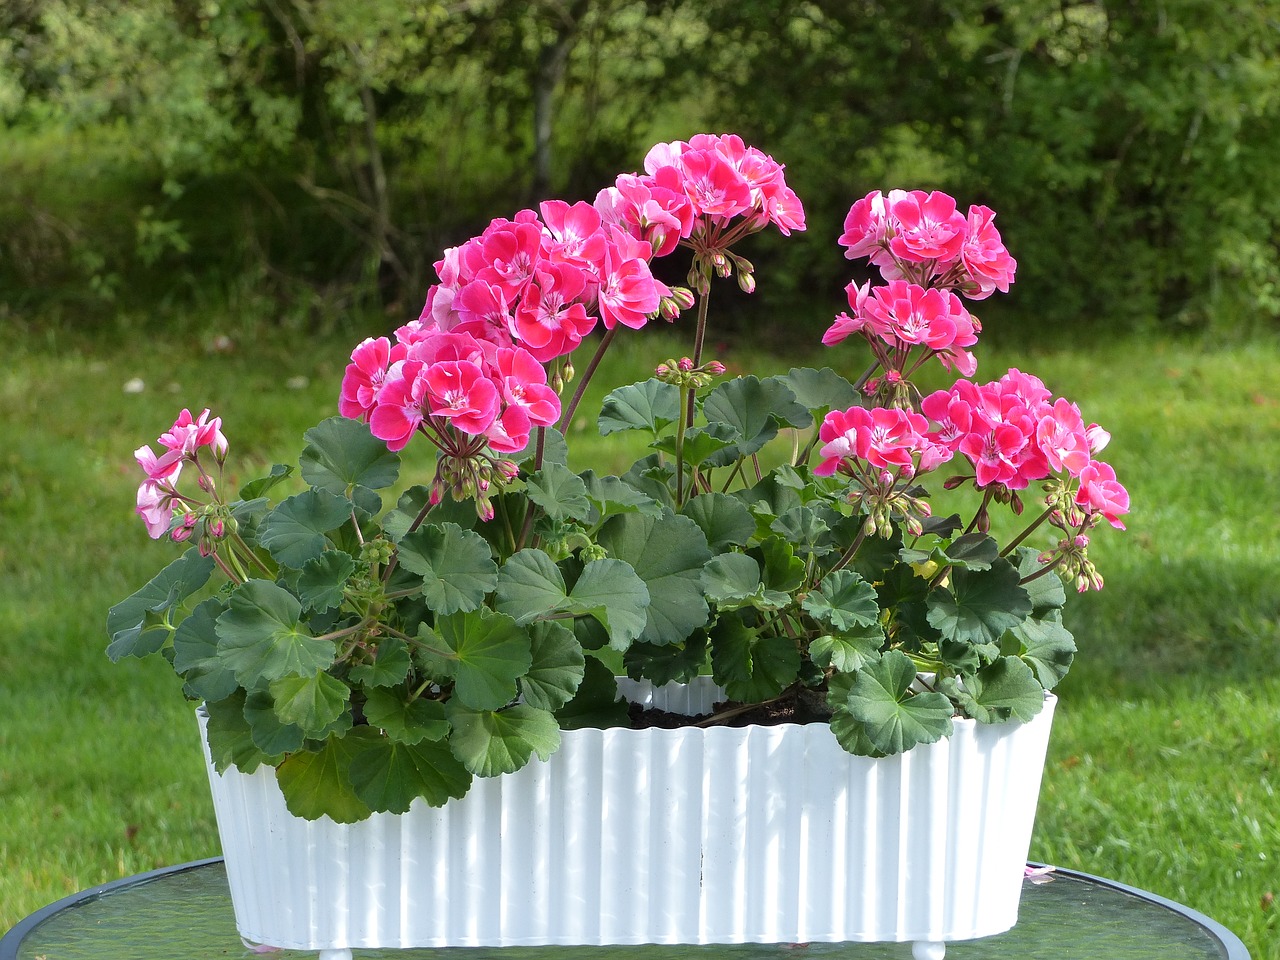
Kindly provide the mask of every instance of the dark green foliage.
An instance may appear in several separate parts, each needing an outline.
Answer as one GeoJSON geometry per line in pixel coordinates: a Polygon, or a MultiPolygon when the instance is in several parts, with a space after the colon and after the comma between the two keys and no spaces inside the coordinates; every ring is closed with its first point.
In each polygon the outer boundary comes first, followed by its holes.
{"type": "Polygon", "coordinates": [[[618,172],[637,169],[648,144],[707,130],[738,132],[787,164],[789,181],[807,205],[809,232],[797,241],[762,236],[754,256],[770,314],[819,326],[843,306],[840,290],[855,274],[833,247],[848,205],[873,188],[933,187],[993,208],[1020,267],[1016,303],[980,310],[994,331],[1005,308],[1039,318],[1035,329],[1165,325],[1244,333],[1273,328],[1280,313],[1280,176],[1271,160],[1280,117],[1277,0],[1235,3],[1226,17],[1219,0],[1168,0],[1158,3],[950,0],[777,3],[772,0],[489,0],[457,8],[430,0],[344,4],[322,0],[226,0],[216,5],[154,0],[7,3],[0,19],[0,308],[79,318],[160,302],[172,319],[214,302],[233,305],[270,295],[285,319],[306,320],[361,308],[386,309],[398,320],[416,313],[440,249],[549,194],[588,200],[618,172]]]}

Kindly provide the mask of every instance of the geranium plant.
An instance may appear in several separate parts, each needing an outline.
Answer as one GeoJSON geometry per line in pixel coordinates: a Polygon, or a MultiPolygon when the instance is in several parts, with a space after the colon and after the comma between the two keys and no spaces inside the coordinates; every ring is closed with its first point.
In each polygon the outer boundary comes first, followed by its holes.
{"type": "Polygon", "coordinates": [[[224,471],[231,449],[218,418],[184,412],[153,449],[141,447],[137,509],[151,536],[192,545],[108,617],[111,658],[162,653],[209,713],[208,738],[218,767],[271,765],[295,814],[346,821],[464,795],[473,777],[504,774],[556,751],[562,728],[632,724],[614,674],[665,684],[709,672],[726,693],[716,712],[687,722],[824,721],[850,753],[885,756],[946,736],[959,715],[985,722],[1030,719],[1071,665],[1075,645],[1060,618],[1068,583],[1082,590],[1103,585],[1088,556],[1089,536],[1103,521],[1119,528],[1129,498],[1098,454],[1108,435],[1034,377],[1013,369],[991,383],[974,382],[979,323],[965,304],[1008,289],[1016,269],[985,206],[962,213],[945,193],[875,192],[852,204],[840,244],[878,269],[883,282],[848,286],[848,308],[824,335],[837,367],[729,377],[704,351],[712,286],[722,277],[754,290],[754,269],[736,248],[761,229],[803,230],[804,212],[777,162],[733,136],[702,136],[653,148],[640,175],[622,175],[591,204],[547,201],[444,253],[420,319],[355,348],[341,386],[338,415],[307,431],[298,469],[282,465],[231,493],[224,471]],[[619,477],[573,462],[564,434],[605,351],[658,318],[693,327],[690,355],[657,364],[652,378],[612,390],[597,418],[602,434],[639,433],[649,452],[619,477]],[[435,446],[434,474],[417,485],[400,475],[399,451],[411,443],[435,446]],[[652,274],[654,259],[691,253],[687,287],[668,287],[652,274]],[[912,376],[935,361],[961,375],[950,388],[922,394],[912,376]],[[1026,529],[1001,544],[989,533],[995,508],[1023,515],[1026,529]],[[946,490],[970,507],[965,517],[936,506],[946,490]],[[865,343],[871,356],[850,362],[846,340],[865,343]],[[590,354],[576,383],[571,355],[590,354]]]}

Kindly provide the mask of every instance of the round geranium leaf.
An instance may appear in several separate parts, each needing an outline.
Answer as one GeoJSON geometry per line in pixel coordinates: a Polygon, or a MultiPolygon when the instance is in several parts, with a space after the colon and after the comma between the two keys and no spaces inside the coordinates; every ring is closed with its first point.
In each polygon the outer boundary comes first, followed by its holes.
{"type": "Polygon", "coordinates": [[[301,602],[308,611],[320,613],[338,607],[343,602],[346,583],[358,568],[353,557],[342,550],[327,550],[303,563],[296,585],[301,602]]]}
{"type": "Polygon", "coordinates": [[[383,730],[391,739],[408,744],[415,744],[425,740],[443,740],[450,730],[442,702],[420,698],[409,700],[400,689],[375,688],[368,693],[363,713],[370,724],[383,730]]]}
{"type": "Polygon", "coordinates": [[[422,591],[428,605],[435,613],[444,615],[478,609],[498,583],[498,568],[492,557],[488,542],[480,535],[451,523],[425,525],[403,537],[399,546],[399,562],[406,569],[423,577],[422,591]]]}
{"type": "Polygon", "coordinates": [[[953,569],[949,587],[938,587],[930,592],[928,600],[928,622],[942,633],[945,638],[968,643],[997,643],[1006,631],[1018,626],[1032,613],[1032,602],[1026,589],[1021,585],[1018,570],[1005,559],[996,559],[987,570],[953,569]]]}
{"type": "Polygon", "coordinates": [[[629,514],[613,517],[600,530],[599,541],[612,557],[627,562],[648,588],[650,598],[644,630],[639,639],[658,644],[679,642],[709,620],[709,609],[701,587],[701,570],[712,556],[703,532],[694,521],[667,511],[658,517],[629,514]]]}
{"type": "Polygon", "coordinates": [[[568,597],[566,608],[575,614],[594,617],[608,631],[610,646],[622,652],[645,630],[647,622],[647,610],[651,602],[650,590],[628,563],[618,559],[603,558],[590,561],[583,569],[568,597]]]}
{"type": "Polygon", "coordinates": [[[855,572],[845,569],[836,571],[823,579],[820,585],[808,594],[802,602],[803,609],[817,620],[838,632],[873,626],[878,622],[880,611],[875,588],[855,572]]]}
{"type": "Polygon", "coordinates": [[[446,743],[429,740],[410,744],[366,733],[353,739],[354,750],[349,769],[349,777],[355,794],[375,812],[406,813],[414,799],[423,798],[429,806],[440,807],[450,799],[464,797],[471,783],[471,775],[453,755],[446,743]]]}
{"type": "Polygon", "coordinates": [[[349,686],[326,672],[320,671],[308,676],[285,676],[271,682],[269,688],[277,716],[286,724],[296,724],[308,738],[317,738],[346,710],[350,695],[349,686]]]}
{"type": "Polygon", "coordinates": [[[1019,641],[1021,658],[1030,667],[1039,683],[1046,689],[1052,689],[1069,671],[1077,649],[1073,636],[1063,625],[1056,612],[1042,619],[1029,618],[1012,631],[1012,635],[1019,641]]]}
{"type": "Polygon", "coordinates": [[[438,618],[434,632],[423,627],[422,640],[433,656],[451,663],[455,687],[455,698],[476,710],[495,710],[514,700],[518,694],[516,680],[527,672],[532,662],[531,642],[528,633],[510,617],[482,608],[478,610],[438,618]]]}
{"type": "Polygon", "coordinates": [[[548,463],[540,470],[530,476],[526,482],[526,490],[529,498],[541,508],[548,517],[554,520],[585,519],[592,510],[585,482],[562,464],[548,463]]]}
{"type": "Polygon", "coordinates": [[[477,776],[490,777],[513,772],[525,766],[534,755],[545,761],[560,745],[560,729],[552,713],[521,704],[499,711],[475,710],[455,700],[448,703],[447,712],[453,731],[449,739],[450,748],[466,769],[477,776]]]}
{"type": "Polygon", "coordinates": [[[878,623],[865,626],[852,628],[835,635],[823,635],[813,640],[809,648],[810,657],[821,668],[833,667],[840,672],[854,672],[864,667],[879,657],[879,650],[886,636],[878,623]]]}
{"type": "Polygon", "coordinates": [[[188,693],[196,698],[209,701],[218,701],[232,694],[238,687],[234,674],[218,659],[217,646],[216,620],[225,607],[225,602],[218,598],[211,598],[202,602],[178,627],[173,636],[174,670],[183,677],[188,693]]]}
{"type": "Polygon", "coordinates": [[[702,530],[712,551],[723,552],[733,546],[745,546],[757,529],[755,519],[740,499],[723,493],[704,493],[689,499],[679,513],[692,519],[702,530]]]}
{"type": "Polygon", "coordinates": [[[351,668],[350,675],[352,681],[370,688],[394,686],[404,681],[412,665],[409,649],[406,643],[399,638],[391,637],[380,639],[373,660],[356,664],[351,668]]]}
{"type": "Polygon", "coordinates": [[[352,503],[345,497],[324,490],[312,489],[284,500],[263,519],[258,529],[258,540],[280,565],[297,569],[324,552],[329,542],[328,534],[339,527],[351,517],[352,503]]]}
{"type": "Polygon", "coordinates": [[[358,486],[373,490],[386,488],[395,483],[399,475],[400,459],[396,453],[389,451],[385,443],[373,437],[366,423],[342,417],[332,417],[306,431],[303,438],[308,442],[300,458],[302,477],[313,486],[348,497],[358,486]]]}
{"type": "Polygon", "coordinates": [[[112,607],[108,613],[107,629],[112,641],[107,650],[108,657],[115,663],[126,656],[142,657],[159,651],[169,639],[170,631],[166,625],[167,616],[207,582],[214,568],[213,557],[202,557],[195,548],[191,548],[179,558],[171,562],[144,586],[128,598],[112,607]]]}
{"type": "Polygon", "coordinates": [[[250,580],[236,588],[231,595],[228,608],[218,619],[216,629],[219,640],[218,654],[225,666],[233,671],[240,684],[247,688],[288,675],[306,676],[327,668],[333,663],[336,651],[332,641],[311,636],[300,621],[301,605],[293,595],[275,583],[261,580],[250,580]]]}
{"type": "Polygon", "coordinates": [[[330,736],[317,751],[300,750],[290,755],[277,767],[276,776],[288,810],[296,816],[309,820],[317,820],[326,815],[337,823],[353,823],[366,819],[372,811],[355,793],[350,780],[350,768],[358,737],[350,736],[342,737],[330,736]]]}
{"type": "Polygon", "coordinates": [[[680,391],[673,385],[652,378],[643,382],[625,386],[612,391],[604,400],[597,424],[602,435],[629,430],[646,430],[656,435],[680,416],[680,391]]]}
{"type": "Polygon", "coordinates": [[[562,707],[572,699],[583,679],[585,667],[585,655],[573,632],[559,623],[552,621],[544,621],[531,625],[529,631],[532,642],[532,663],[526,675],[520,679],[520,688],[524,702],[536,708],[553,711],[562,707]]]}
{"type": "Polygon", "coordinates": [[[526,548],[511,556],[500,569],[496,589],[496,609],[512,617],[519,623],[529,623],[541,617],[563,611],[567,600],[567,593],[563,576],[555,563],[545,551],[533,548],[526,548]]]}
{"type": "Polygon", "coordinates": [[[945,691],[954,698],[967,715],[983,723],[1001,722],[1012,718],[1023,721],[1031,720],[1044,707],[1044,690],[1029,666],[1017,657],[1001,657],[972,676],[965,678],[963,686],[950,677],[945,691]]]}
{"type": "Polygon", "coordinates": [[[937,693],[912,693],[910,689],[917,673],[913,660],[897,650],[884,653],[879,659],[858,671],[844,704],[852,718],[862,723],[869,741],[876,750],[888,755],[904,752],[921,743],[931,743],[951,734],[953,708],[949,698],[937,693]]]}

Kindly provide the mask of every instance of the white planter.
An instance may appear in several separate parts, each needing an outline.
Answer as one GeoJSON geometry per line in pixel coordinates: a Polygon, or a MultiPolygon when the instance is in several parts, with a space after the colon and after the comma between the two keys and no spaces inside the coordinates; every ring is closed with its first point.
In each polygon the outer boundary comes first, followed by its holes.
{"type": "MultiPolygon", "coordinates": [[[[894,757],[873,760],[845,754],[824,724],[705,728],[565,731],[559,752],[510,776],[475,780],[467,797],[433,809],[418,800],[406,815],[377,814],[355,825],[303,821],[288,814],[273,771],[209,773],[237,923],[245,939],[286,948],[341,951],[347,948],[918,940],[917,956],[941,956],[941,942],[993,935],[1014,926],[1055,700],[1051,695],[1031,723],[987,725],[957,719],[953,737],[894,757]]],[[[709,680],[690,689],[630,685],[627,695],[670,710],[704,712],[717,694],[709,680]]]]}

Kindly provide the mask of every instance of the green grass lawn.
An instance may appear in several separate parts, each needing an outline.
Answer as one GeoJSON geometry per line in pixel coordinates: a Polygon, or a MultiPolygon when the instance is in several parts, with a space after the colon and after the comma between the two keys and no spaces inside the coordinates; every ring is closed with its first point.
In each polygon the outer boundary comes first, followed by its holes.
{"type": "MultiPolygon", "coordinates": [[[[1127,534],[1099,533],[1093,552],[1108,585],[1068,611],[1082,650],[1077,668],[1063,685],[1032,857],[1118,879],[1189,904],[1226,924],[1244,939],[1255,960],[1280,960],[1280,801],[1280,509],[1280,344],[1265,341],[1220,348],[1156,337],[1041,352],[982,351],[979,375],[991,379],[1011,365],[1036,373],[1114,433],[1108,458],[1133,496],[1127,534]]],[[[149,577],[176,549],[149,541],[131,509],[138,476],[130,451],[164,431],[182,405],[220,414],[243,480],[270,463],[295,458],[302,429],[333,413],[338,377],[354,340],[244,340],[231,352],[211,352],[199,339],[122,343],[51,333],[41,343],[12,337],[0,384],[0,931],[58,896],[128,874],[219,852],[192,715],[164,663],[132,661],[112,666],[103,654],[105,610],[149,577]],[[146,383],[141,393],[123,389],[133,377],[146,383]]],[[[571,429],[577,470],[598,457],[616,469],[628,456],[617,444],[592,438],[595,401],[571,429]]],[[[624,345],[617,362],[632,369],[602,376],[615,384],[681,348],[663,339],[650,349],[624,345]]],[[[730,348],[722,357],[733,369],[773,372],[790,365],[774,355],[730,348]]],[[[865,355],[848,349],[793,359],[858,372],[865,355]]]]}

